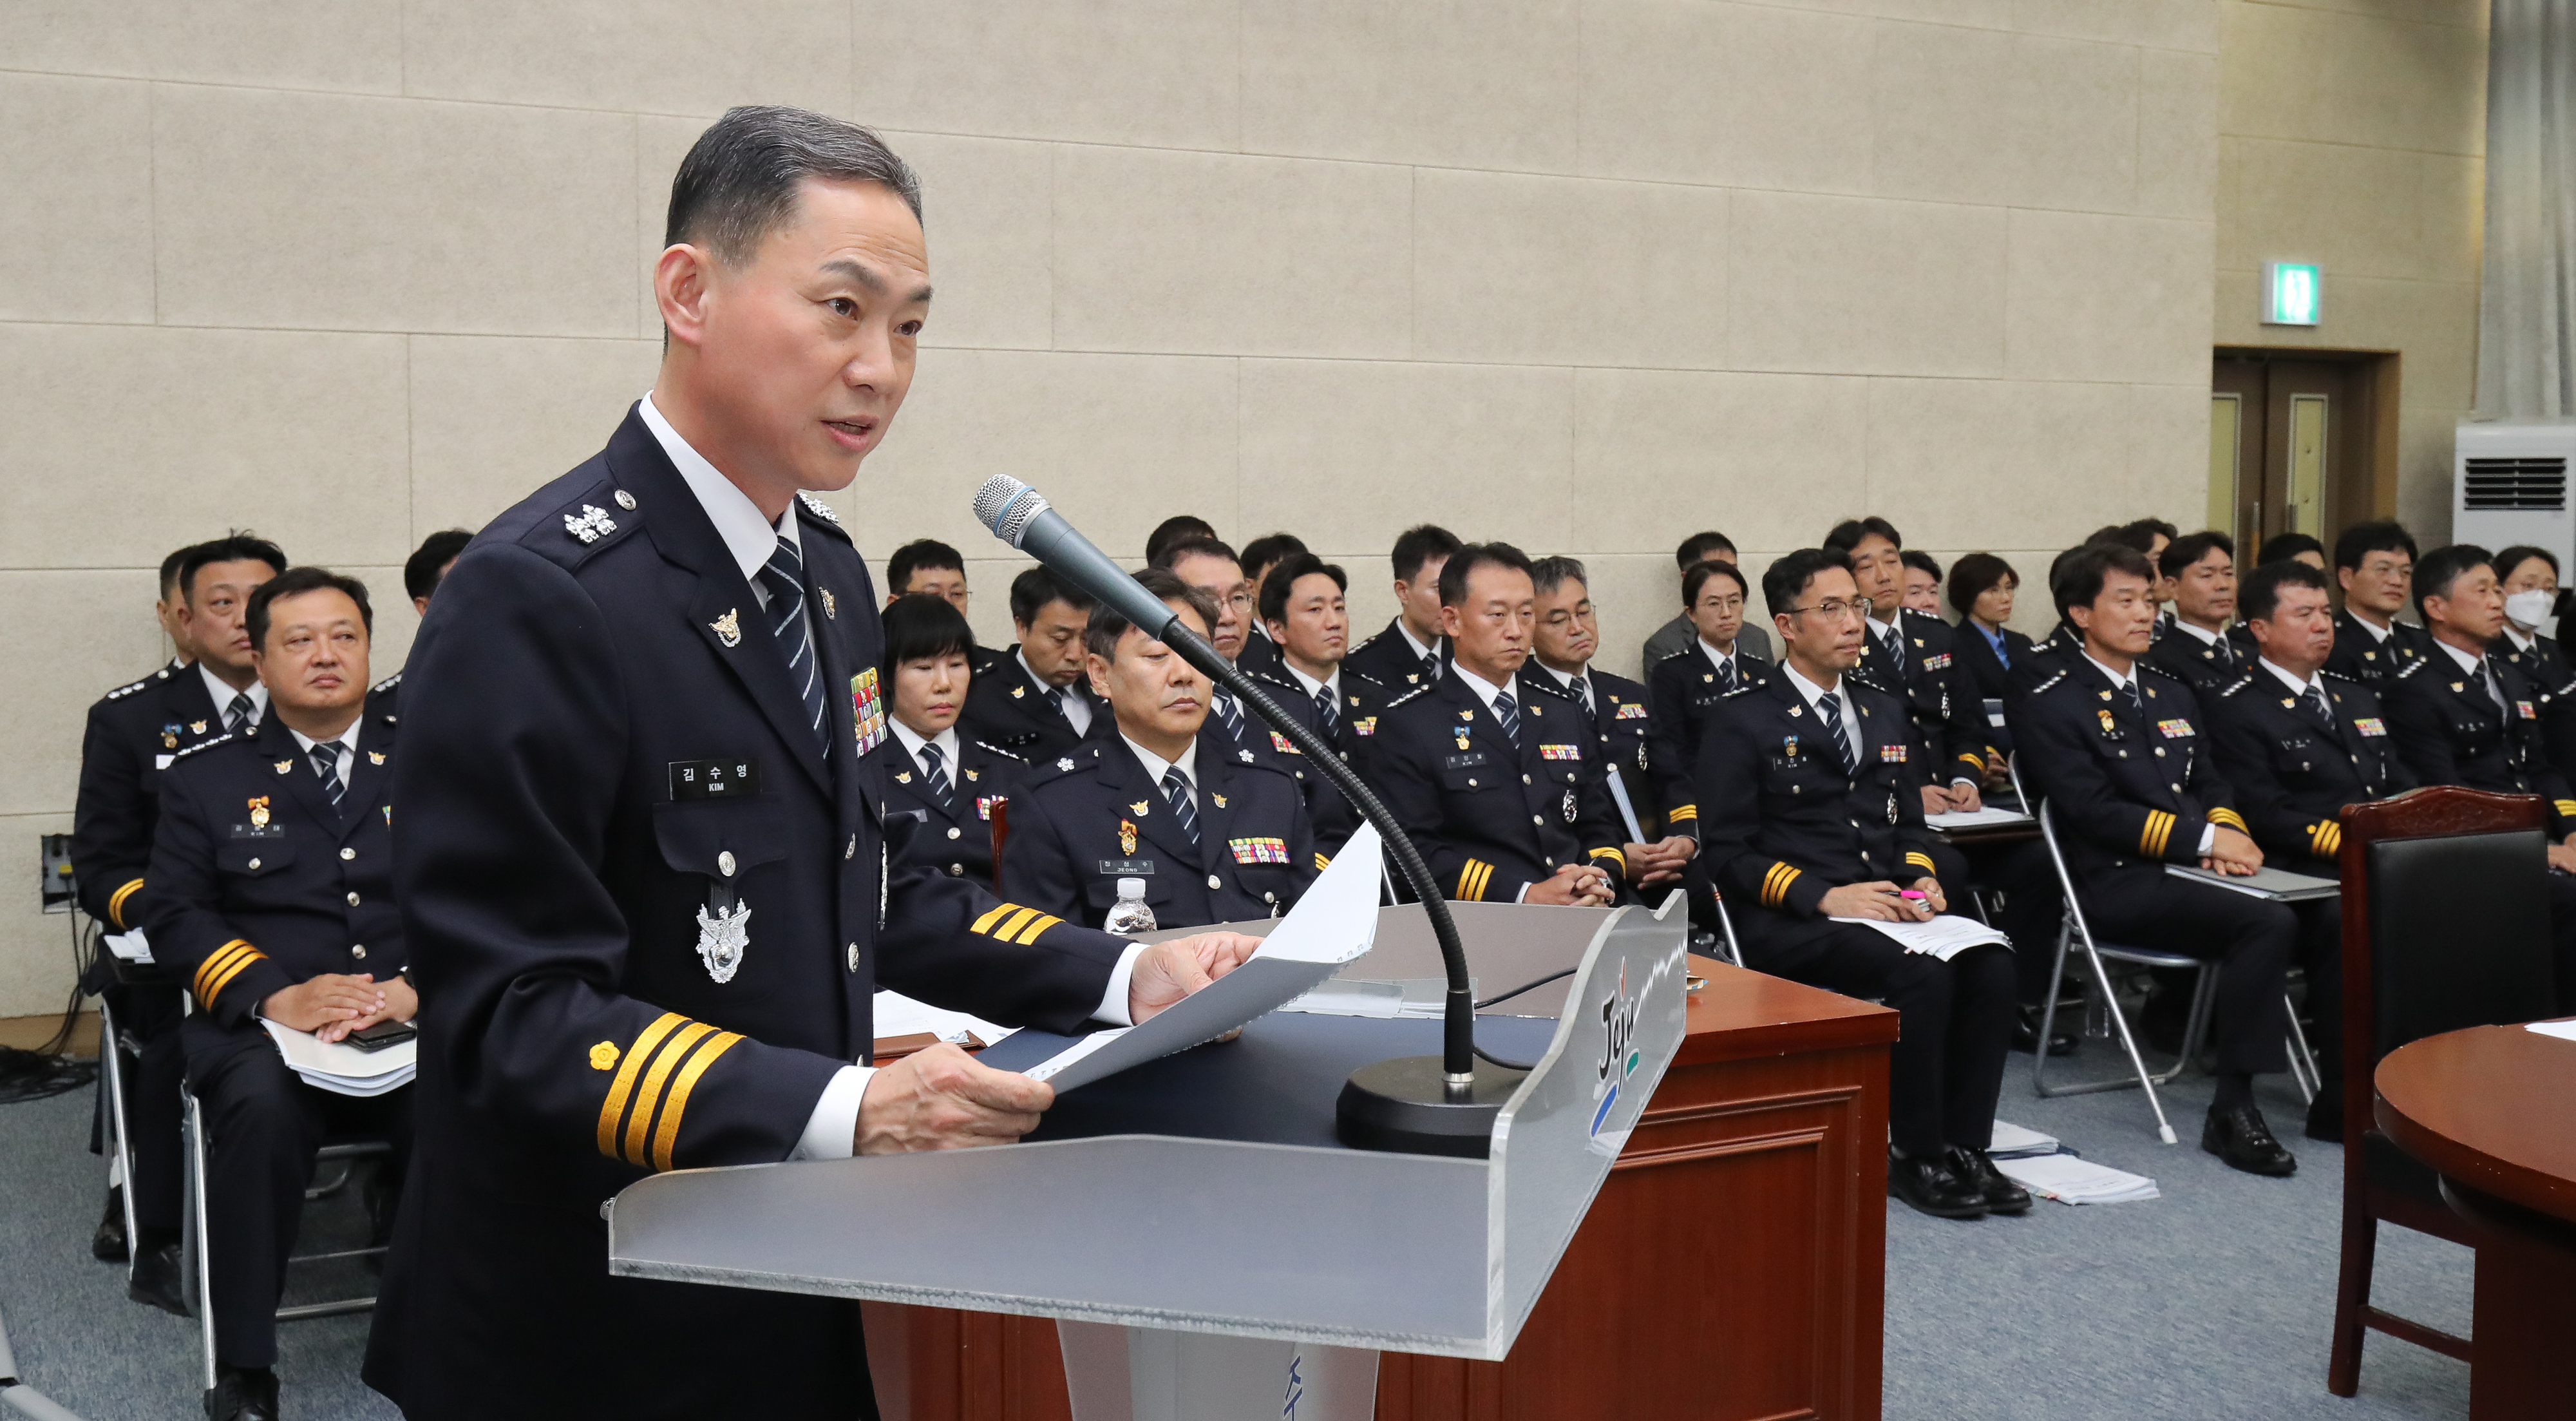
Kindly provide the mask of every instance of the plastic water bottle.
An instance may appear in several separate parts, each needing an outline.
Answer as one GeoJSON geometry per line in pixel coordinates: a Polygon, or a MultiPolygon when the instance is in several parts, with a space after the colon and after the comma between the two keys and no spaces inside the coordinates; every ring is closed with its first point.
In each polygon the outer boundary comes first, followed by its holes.
{"type": "Polygon", "coordinates": [[[1104,930],[1114,935],[1131,936],[1156,930],[1158,925],[1152,910],[1144,901],[1145,884],[1142,878],[1128,877],[1116,880],[1117,900],[1106,916],[1104,930]]]}

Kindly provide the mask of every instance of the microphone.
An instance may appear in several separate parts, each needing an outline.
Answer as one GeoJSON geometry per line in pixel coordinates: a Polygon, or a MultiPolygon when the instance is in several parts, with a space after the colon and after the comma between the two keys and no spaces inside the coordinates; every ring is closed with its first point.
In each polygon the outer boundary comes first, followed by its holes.
{"type": "Polygon", "coordinates": [[[974,516],[998,538],[1024,551],[1211,677],[1286,738],[1376,827],[1401,876],[1423,908],[1441,952],[1447,982],[1442,1055],[1388,1059],[1361,1068],[1347,1081],[1337,1104],[1337,1133],[1354,1147],[1485,1158],[1488,1154],[1493,1123],[1529,1068],[1486,1057],[1473,1038],[1474,1004],[1464,951],[1446,899],[1411,840],[1385,806],[1313,729],[1284,709],[1054,510],[1045,498],[1020,480],[998,473],[985,482],[974,497],[974,516]]]}

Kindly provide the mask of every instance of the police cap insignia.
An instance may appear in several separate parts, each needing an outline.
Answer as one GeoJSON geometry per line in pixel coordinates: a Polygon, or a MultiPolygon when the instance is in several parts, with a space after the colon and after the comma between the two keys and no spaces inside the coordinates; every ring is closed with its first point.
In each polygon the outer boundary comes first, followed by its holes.
{"type": "Polygon", "coordinates": [[[733,608],[711,622],[710,627],[724,647],[731,648],[740,645],[741,635],[737,608],[733,608]]]}
{"type": "Polygon", "coordinates": [[[209,722],[202,720],[189,723],[188,727],[190,734],[205,734],[209,722]]]}
{"type": "Polygon", "coordinates": [[[562,516],[567,533],[586,545],[594,543],[601,537],[615,532],[617,526],[606,510],[585,503],[578,514],[568,513],[562,516]]]}
{"type": "Polygon", "coordinates": [[[274,762],[274,768],[275,772],[282,775],[287,773],[291,770],[293,762],[291,759],[282,759],[274,762]]]}
{"type": "Polygon", "coordinates": [[[386,757],[383,751],[369,751],[368,756],[371,764],[380,766],[385,763],[386,757]]]}

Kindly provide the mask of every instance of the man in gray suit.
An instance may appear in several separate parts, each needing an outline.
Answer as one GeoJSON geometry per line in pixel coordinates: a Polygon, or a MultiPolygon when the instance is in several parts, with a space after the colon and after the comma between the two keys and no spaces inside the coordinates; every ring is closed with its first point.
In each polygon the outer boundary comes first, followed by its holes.
{"type": "MultiPolygon", "coordinates": [[[[1695,634],[1686,611],[1670,620],[1648,638],[1643,647],[1643,677],[1651,682],[1654,667],[1663,659],[1690,648],[1695,634]]],[[[1675,550],[1678,570],[1685,575],[1696,564],[1713,559],[1734,565],[1738,562],[1737,549],[1723,532],[1705,531],[1692,535],[1675,550]]],[[[1739,633],[1739,646],[1766,661],[1773,659],[1768,633],[1748,621],[1739,633]]]]}

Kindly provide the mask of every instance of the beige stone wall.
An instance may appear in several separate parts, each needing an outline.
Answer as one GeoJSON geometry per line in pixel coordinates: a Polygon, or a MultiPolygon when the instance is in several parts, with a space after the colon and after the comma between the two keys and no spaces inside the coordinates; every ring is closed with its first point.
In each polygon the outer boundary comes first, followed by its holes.
{"type": "Polygon", "coordinates": [[[285,0],[214,6],[165,0],[16,0],[0,16],[0,662],[21,673],[0,711],[15,770],[1,782],[0,1015],[55,1009],[68,977],[61,922],[34,913],[31,835],[69,826],[83,706],[156,662],[150,570],[169,547],[243,524],[380,588],[379,669],[409,645],[397,564],[426,532],[483,519],[596,448],[656,365],[647,273],[676,156],[728,102],[798,102],[880,125],[925,174],[938,304],[912,405],[843,505],[867,554],[931,533],[974,553],[979,630],[1004,637],[1008,560],[965,513],[970,489],[996,469],[1027,477],[1121,557],[1167,512],[1195,510],[1238,539],[1284,527],[1351,565],[1368,626],[1391,613],[1383,549],[1416,519],[1591,561],[1615,670],[1668,611],[1671,545],[1701,525],[1726,528],[1756,562],[1873,509],[1942,554],[1993,547],[2036,575],[2053,549],[2107,520],[2202,506],[2220,26],[2217,0],[1313,0],[1298,5],[1217,0],[748,0],[719,9],[651,0],[606,12],[560,0],[285,0]]]}
{"type": "Polygon", "coordinates": [[[2397,514],[2428,547],[2449,538],[2454,423],[2473,409],[2480,276],[2488,5],[2472,0],[2225,0],[2220,65],[2215,344],[2397,351],[2401,356],[2397,514]],[[2323,320],[2314,330],[2259,325],[2261,267],[2271,260],[2314,261],[2323,267],[2323,320]]]}

